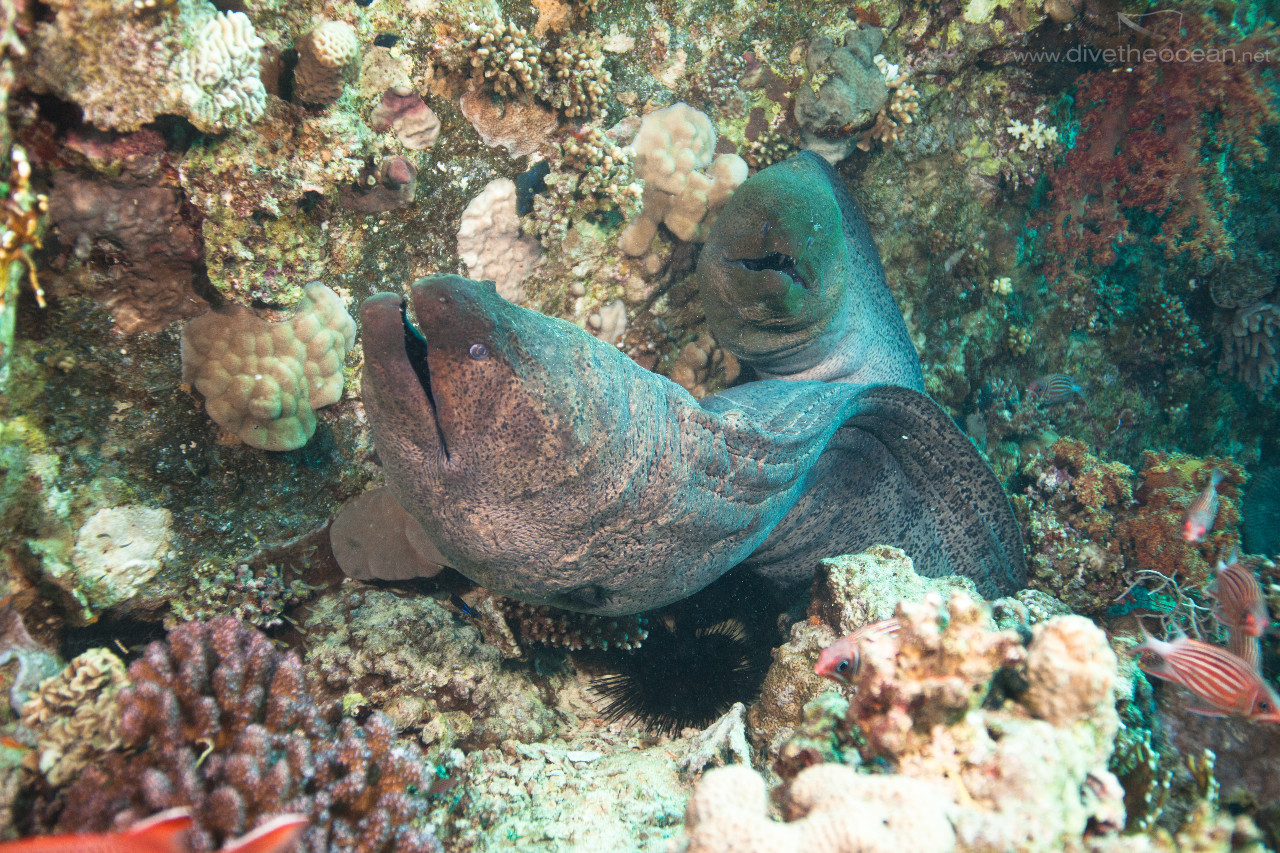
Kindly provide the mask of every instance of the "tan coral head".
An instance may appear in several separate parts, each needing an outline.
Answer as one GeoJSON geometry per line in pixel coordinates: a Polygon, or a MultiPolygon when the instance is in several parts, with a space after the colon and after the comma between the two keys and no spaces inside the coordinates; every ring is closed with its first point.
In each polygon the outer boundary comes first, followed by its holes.
{"type": "Polygon", "coordinates": [[[318,282],[309,285],[289,320],[270,324],[246,306],[236,305],[208,313],[189,322],[182,331],[183,381],[193,385],[204,397],[210,418],[254,448],[279,451],[301,448],[310,438],[316,427],[315,409],[339,401],[343,387],[342,364],[355,339],[355,325],[336,293],[318,282]]]}

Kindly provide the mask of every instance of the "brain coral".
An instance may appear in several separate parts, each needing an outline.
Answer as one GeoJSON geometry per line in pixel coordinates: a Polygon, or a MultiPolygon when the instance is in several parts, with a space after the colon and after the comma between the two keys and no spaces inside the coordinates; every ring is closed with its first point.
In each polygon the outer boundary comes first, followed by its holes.
{"type": "Polygon", "coordinates": [[[302,447],[315,431],[316,421],[313,410],[339,401],[343,387],[342,361],[354,342],[355,326],[335,292],[317,282],[308,286],[291,319],[281,323],[268,323],[244,306],[236,305],[195,318],[184,327],[182,335],[183,381],[192,384],[206,399],[206,409],[213,420],[252,447],[269,450],[288,450],[302,447]]]}
{"type": "Polygon", "coordinates": [[[215,15],[200,27],[178,67],[180,87],[183,101],[190,111],[192,122],[203,131],[218,131],[257,120],[265,111],[266,91],[259,77],[259,66],[264,42],[255,32],[251,21],[245,13],[232,11],[215,15]]]}

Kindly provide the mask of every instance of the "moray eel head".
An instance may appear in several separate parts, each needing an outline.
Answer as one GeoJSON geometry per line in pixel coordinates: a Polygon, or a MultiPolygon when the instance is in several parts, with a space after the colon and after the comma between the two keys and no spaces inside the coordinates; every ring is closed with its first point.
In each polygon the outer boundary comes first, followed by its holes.
{"type": "Polygon", "coordinates": [[[516,592],[525,599],[552,599],[564,594],[572,579],[526,584],[518,562],[534,552],[552,556],[564,543],[554,542],[573,508],[561,497],[590,477],[600,458],[600,430],[610,430],[620,415],[596,381],[621,372],[606,361],[626,357],[576,327],[516,306],[498,296],[492,282],[478,283],[456,276],[435,276],[412,283],[408,302],[397,294],[376,294],[361,305],[365,361],[362,389],[375,441],[393,496],[421,525],[451,565],[494,590],[516,592]]]}
{"type": "Polygon", "coordinates": [[[761,172],[742,186],[727,202],[698,261],[698,277],[704,311],[720,342],[744,360],[781,372],[794,372],[808,368],[825,354],[820,338],[841,333],[851,263],[843,232],[841,209],[823,172],[801,157],[761,172]]]}

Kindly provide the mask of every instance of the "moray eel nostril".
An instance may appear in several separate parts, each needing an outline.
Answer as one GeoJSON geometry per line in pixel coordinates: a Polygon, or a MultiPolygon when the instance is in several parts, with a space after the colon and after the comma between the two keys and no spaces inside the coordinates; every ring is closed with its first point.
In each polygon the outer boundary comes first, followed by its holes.
{"type": "Polygon", "coordinates": [[[762,378],[700,400],[572,324],[512,305],[487,285],[448,275],[421,279],[410,290],[427,345],[429,371],[417,336],[391,320],[387,294],[366,299],[364,401],[389,488],[454,568],[501,595],[604,615],[626,615],[687,598],[736,566],[792,592],[808,589],[817,560],[882,544],[902,547],[923,575],[965,574],[990,598],[1010,594],[1026,584],[1026,569],[1019,529],[1001,486],[967,437],[927,394],[913,345],[887,286],[867,223],[838,176],[819,157],[805,153],[760,172],[739,187],[721,212],[700,257],[697,275],[705,313],[717,339],[762,378]],[[488,355],[481,360],[469,355],[479,343],[488,355]]]}

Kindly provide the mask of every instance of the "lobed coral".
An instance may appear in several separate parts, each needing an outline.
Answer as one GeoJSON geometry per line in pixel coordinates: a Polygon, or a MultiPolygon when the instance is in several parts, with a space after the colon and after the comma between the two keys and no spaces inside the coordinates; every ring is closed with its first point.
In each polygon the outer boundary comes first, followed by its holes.
{"type": "Polygon", "coordinates": [[[167,643],[153,643],[128,671],[132,685],[119,694],[122,740],[130,749],[111,752],[47,805],[61,830],[90,831],[125,825],[160,809],[189,806],[195,822],[187,841],[193,851],[209,851],[281,812],[303,813],[310,819],[298,849],[306,851],[440,851],[439,844],[424,823],[429,771],[416,747],[397,741],[387,719],[374,713],[362,727],[349,718],[337,723],[314,703],[297,656],[277,651],[265,636],[227,616],[206,623],[190,623],[171,631],[167,643]]]}
{"type": "Polygon", "coordinates": [[[308,31],[298,43],[298,63],[295,70],[295,96],[302,103],[316,105],[330,105],[341,96],[346,78],[358,64],[360,51],[357,35],[350,25],[342,21],[323,21],[308,31]]]}
{"type": "Polygon", "coordinates": [[[490,280],[495,282],[499,295],[518,304],[523,303],[521,283],[542,254],[537,241],[522,234],[517,211],[517,189],[513,180],[500,178],[489,182],[479,194],[469,202],[463,211],[457,234],[459,256],[465,265],[469,277],[475,280],[490,280]]]}
{"type": "Polygon", "coordinates": [[[242,305],[232,305],[190,321],[182,331],[183,381],[191,384],[204,396],[209,417],[252,447],[270,450],[288,450],[302,447],[315,431],[316,421],[313,409],[333,404],[341,398],[344,379],[342,372],[344,357],[354,343],[355,325],[334,291],[317,282],[308,286],[289,321],[270,324],[242,305]]]}
{"type": "Polygon", "coordinates": [[[644,181],[643,208],[619,237],[619,247],[627,254],[638,257],[647,253],[660,225],[664,225],[683,241],[703,241],[720,208],[747,176],[746,162],[734,154],[723,154],[713,159],[717,137],[709,118],[686,104],[679,103],[646,115],[632,144],[635,176],[644,181]],[[706,174],[697,170],[707,168],[706,174]]]}

